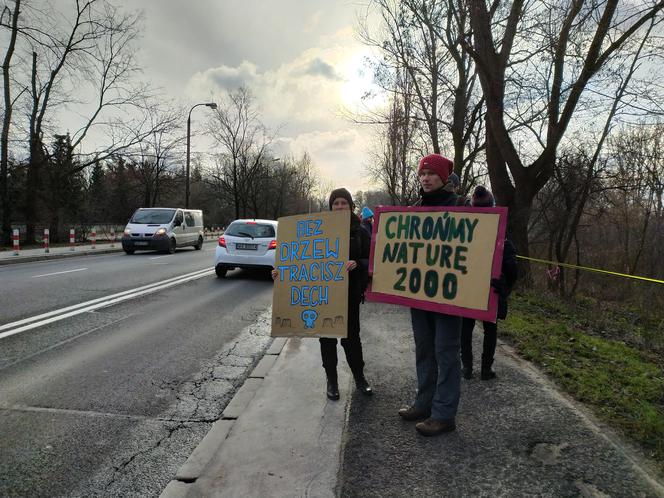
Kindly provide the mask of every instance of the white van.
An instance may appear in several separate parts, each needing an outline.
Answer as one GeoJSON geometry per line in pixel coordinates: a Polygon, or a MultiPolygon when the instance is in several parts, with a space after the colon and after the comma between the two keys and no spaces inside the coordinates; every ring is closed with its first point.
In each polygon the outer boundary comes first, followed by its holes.
{"type": "Polygon", "coordinates": [[[123,234],[122,243],[123,250],[128,254],[132,254],[137,250],[159,250],[174,253],[177,247],[192,246],[197,250],[201,250],[204,239],[203,216],[202,210],[197,210],[177,208],[139,208],[133,215],[126,227],[123,234]]]}

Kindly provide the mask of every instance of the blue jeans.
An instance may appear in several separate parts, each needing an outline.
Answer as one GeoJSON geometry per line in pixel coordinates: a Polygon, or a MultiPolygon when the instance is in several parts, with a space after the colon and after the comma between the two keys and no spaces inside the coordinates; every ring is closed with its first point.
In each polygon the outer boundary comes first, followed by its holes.
{"type": "Polygon", "coordinates": [[[419,409],[431,412],[431,417],[440,420],[454,420],[459,405],[461,372],[460,365],[460,349],[461,317],[449,315],[411,308],[411,315],[416,351],[416,364],[418,391],[414,406],[419,409]]]}

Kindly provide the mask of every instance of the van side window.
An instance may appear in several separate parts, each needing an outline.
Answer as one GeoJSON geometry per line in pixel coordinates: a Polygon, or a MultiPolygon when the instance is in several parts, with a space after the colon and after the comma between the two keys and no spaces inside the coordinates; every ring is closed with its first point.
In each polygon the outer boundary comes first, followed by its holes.
{"type": "Polygon", "coordinates": [[[195,211],[194,216],[196,223],[195,227],[196,226],[199,227],[203,226],[203,218],[202,213],[196,212],[195,211]]]}
{"type": "Polygon", "coordinates": [[[188,211],[186,212],[185,213],[185,218],[186,224],[188,227],[192,227],[196,225],[195,224],[193,213],[192,213],[188,211]]]}
{"type": "Polygon", "coordinates": [[[175,218],[176,225],[177,223],[182,224],[183,220],[183,213],[180,211],[178,211],[175,218]]]}

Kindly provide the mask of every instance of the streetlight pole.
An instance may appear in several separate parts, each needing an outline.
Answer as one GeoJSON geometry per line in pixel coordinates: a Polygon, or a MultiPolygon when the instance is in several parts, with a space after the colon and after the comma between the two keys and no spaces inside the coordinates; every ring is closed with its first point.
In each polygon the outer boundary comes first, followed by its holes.
{"type": "Polygon", "coordinates": [[[194,108],[201,106],[206,106],[212,109],[217,109],[217,104],[213,102],[208,103],[200,103],[192,106],[188,114],[187,125],[187,137],[186,152],[185,195],[185,208],[189,208],[190,186],[190,140],[191,118],[191,114],[194,108]]]}

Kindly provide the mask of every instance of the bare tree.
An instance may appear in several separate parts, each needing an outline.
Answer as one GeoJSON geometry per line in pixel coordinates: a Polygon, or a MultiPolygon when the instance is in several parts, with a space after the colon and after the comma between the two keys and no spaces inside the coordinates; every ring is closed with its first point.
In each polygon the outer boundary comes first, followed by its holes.
{"type": "Polygon", "coordinates": [[[265,163],[267,150],[272,138],[260,120],[260,116],[250,91],[243,87],[217,99],[218,105],[208,126],[208,130],[220,149],[217,158],[217,166],[213,178],[218,187],[232,198],[236,219],[245,216],[250,199],[250,190],[252,183],[265,163]]]}
{"type": "Polygon", "coordinates": [[[0,243],[10,244],[11,222],[11,201],[9,197],[8,181],[9,169],[9,134],[12,121],[12,115],[15,99],[12,98],[11,90],[10,67],[15,50],[18,31],[18,23],[21,5],[21,0],[15,0],[13,10],[6,5],[0,15],[0,26],[6,27],[5,21],[10,30],[9,40],[2,67],[4,99],[4,112],[0,143],[0,209],[2,213],[0,243]]]}
{"type": "MultiPolygon", "coordinates": [[[[360,28],[360,36],[364,43],[380,50],[384,59],[378,66],[376,72],[378,83],[395,97],[392,102],[399,102],[404,105],[404,118],[422,125],[416,127],[427,135],[425,152],[440,153],[446,143],[446,136],[451,136],[451,147],[454,151],[455,171],[462,177],[464,169],[470,169],[483,148],[483,136],[478,131],[482,125],[483,102],[480,94],[475,87],[476,76],[472,58],[463,49],[460,41],[468,28],[468,10],[463,1],[455,0],[374,0],[372,4],[380,14],[382,31],[377,34],[370,33],[366,20],[360,28]]],[[[394,114],[394,109],[390,108],[388,115],[375,117],[373,122],[383,123],[390,122],[389,116],[394,114]]]]}
{"type": "Polygon", "coordinates": [[[372,179],[377,181],[389,194],[392,205],[409,205],[417,198],[419,185],[417,178],[415,166],[417,158],[413,152],[413,143],[415,131],[415,124],[411,118],[410,99],[409,93],[404,93],[403,98],[396,94],[392,99],[386,124],[382,125],[378,129],[378,143],[373,153],[372,162],[367,166],[367,170],[372,179]]]}
{"type": "Polygon", "coordinates": [[[147,130],[151,131],[150,136],[144,138],[145,130],[134,130],[135,135],[132,140],[139,142],[124,154],[139,179],[143,193],[143,206],[148,207],[156,205],[160,196],[161,181],[166,173],[174,168],[177,161],[177,153],[183,144],[185,139],[182,129],[182,125],[185,121],[183,110],[168,106],[160,106],[156,103],[147,107],[145,111],[145,119],[147,130]]]}
{"type": "MultiPolygon", "coordinates": [[[[611,195],[607,196],[607,202],[615,210],[611,225],[617,228],[616,232],[621,250],[619,256],[621,271],[631,274],[637,273],[649,241],[651,246],[657,246],[658,235],[664,220],[663,201],[664,197],[664,160],[661,155],[663,127],[661,123],[653,125],[643,124],[623,131],[611,140],[609,152],[614,169],[614,175],[610,180],[611,195]]],[[[648,272],[654,275],[662,263],[652,256],[649,262],[648,272]]]]}
{"type": "MultiPolygon", "coordinates": [[[[620,5],[618,0],[609,0],[600,3],[575,0],[556,2],[551,5],[515,0],[509,3],[497,0],[488,5],[485,1],[469,2],[473,41],[464,45],[475,61],[487,107],[486,124],[487,145],[486,154],[491,183],[499,203],[509,207],[511,231],[520,255],[529,256],[528,229],[533,200],[553,174],[557,150],[574,117],[587,105],[596,115],[602,102],[596,98],[592,103],[586,98],[591,80],[600,78],[599,88],[619,84],[629,64],[625,65],[624,60],[661,20],[658,15],[664,6],[664,1],[652,2],[646,1],[620,5]],[[528,147],[522,148],[525,138],[521,130],[514,132],[516,122],[522,124],[531,134],[528,147]],[[532,100],[524,99],[528,89],[537,89],[532,100]],[[509,103],[513,112],[508,114],[509,103]]],[[[660,50],[659,45],[650,50],[660,50]]]]}
{"type": "MultiPolygon", "coordinates": [[[[136,60],[136,42],[140,29],[140,14],[125,14],[106,0],[78,0],[67,4],[30,4],[17,15],[12,24],[2,24],[15,38],[15,51],[20,53],[21,64],[5,65],[10,74],[5,74],[5,99],[10,98],[7,82],[11,80],[21,94],[26,94],[27,124],[16,128],[27,130],[28,160],[24,213],[28,227],[28,243],[34,238],[33,229],[38,215],[37,204],[42,179],[40,174],[50,156],[43,137],[53,133],[57,126],[57,111],[65,111],[80,117],[80,127],[71,137],[71,144],[80,170],[131,145],[130,135],[119,133],[119,124],[127,121],[128,107],[136,108],[141,106],[149,92],[146,86],[136,84],[134,77],[140,72],[136,60]],[[96,139],[105,143],[96,150],[86,145],[93,129],[96,139]]],[[[137,129],[136,123],[128,128],[137,129]]]]}

